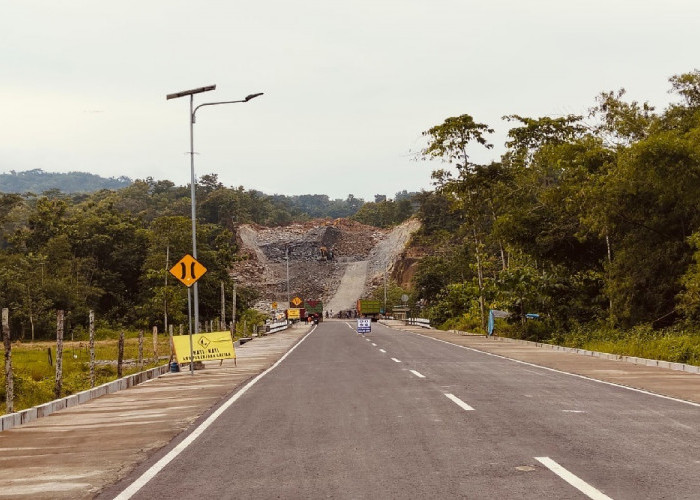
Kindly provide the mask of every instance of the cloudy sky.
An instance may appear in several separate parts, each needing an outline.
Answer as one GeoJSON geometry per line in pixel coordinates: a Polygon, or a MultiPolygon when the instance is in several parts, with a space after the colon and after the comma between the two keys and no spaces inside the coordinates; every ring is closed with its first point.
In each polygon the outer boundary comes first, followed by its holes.
{"type": "Polygon", "coordinates": [[[4,0],[0,22],[0,173],[38,168],[60,172],[76,170],[117,177],[169,179],[180,185],[190,182],[188,99],[165,100],[166,94],[216,83],[217,90],[196,96],[195,104],[239,99],[258,91],[266,94],[247,103],[207,107],[199,110],[195,127],[196,175],[216,173],[224,184],[280,194],[327,194],[333,198],[353,194],[371,201],[375,195],[430,188],[430,171],[440,165],[413,161],[413,154],[424,146],[421,132],[451,116],[467,113],[495,129],[493,151],[474,150],[472,160],[486,162],[500,157],[508,128],[502,115],[553,116],[571,113],[585,114],[599,92],[626,87],[629,98],[665,107],[670,99],[668,77],[700,68],[700,3],[696,0],[272,0],[237,1],[123,0],[116,3],[92,0],[4,0]]]}

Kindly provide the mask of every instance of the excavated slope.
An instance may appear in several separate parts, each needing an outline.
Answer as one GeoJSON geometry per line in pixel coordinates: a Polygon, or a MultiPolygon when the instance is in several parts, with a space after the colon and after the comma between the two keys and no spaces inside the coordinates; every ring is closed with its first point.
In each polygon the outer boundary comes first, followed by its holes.
{"type": "Polygon", "coordinates": [[[239,244],[246,258],[233,266],[232,275],[237,282],[257,288],[263,298],[255,307],[261,310],[270,312],[273,301],[282,309],[287,302],[287,263],[285,253],[289,254],[289,293],[291,297],[298,296],[304,299],[322,299],[326,310],[338,311],[353,308],[356,300],[382,281],[385,270],[390,271],[405,248],[410,237],[420,226],[418,221],[410,220],[391,230],[383,230],[345,219],[321,220],[275,228],[247,225],[240,227],[238,233],[239,244]],[[321,255],[321,247],[333,251],[334,260],[326,260],[321,255]]]}

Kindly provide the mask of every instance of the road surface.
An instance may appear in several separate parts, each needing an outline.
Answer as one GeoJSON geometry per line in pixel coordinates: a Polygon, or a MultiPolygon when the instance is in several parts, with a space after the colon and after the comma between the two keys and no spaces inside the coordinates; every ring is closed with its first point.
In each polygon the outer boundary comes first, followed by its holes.
{"type": "Polygon", "coordinates": [[[583,499],[698,498],[700,494],[700,405],[672,400],[521,363],[378,325],[365,337],[355,333],[352,321],[324,321],[269,371],[237,392],[204,422],[207,427],[181,437],[138,468],[122,482],[104,492],[103,498],[290,498],[482,498],[583,499]]]}

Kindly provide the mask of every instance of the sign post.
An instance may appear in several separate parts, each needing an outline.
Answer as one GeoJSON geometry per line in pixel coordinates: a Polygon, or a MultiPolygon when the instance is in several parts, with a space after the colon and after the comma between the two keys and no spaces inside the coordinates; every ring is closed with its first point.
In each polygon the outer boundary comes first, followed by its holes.
{"type": "MultiPolygon", "coordinates": [[[[188,305],[189,325],[190,363],[190,371],[192,376],[194,371],[193,340],[192,314],[191,307],[191,292],[190,287],[198,281],[207,271],[206,267],[201,264],[191,255],[187,254],[168,271],[188,288],[188,305]]],[[[198,326],[194,324],[194,329],[198,326]]]]}

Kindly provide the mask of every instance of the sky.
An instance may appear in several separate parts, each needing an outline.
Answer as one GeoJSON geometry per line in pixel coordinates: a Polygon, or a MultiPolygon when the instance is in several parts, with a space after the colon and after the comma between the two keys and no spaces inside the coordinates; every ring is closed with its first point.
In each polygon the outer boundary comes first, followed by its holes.
{"type": "Polygon", "coordinates": [[[253,92],[265,94],[246,103],[210,106],[199,109],[194,127],[195,175],[215,173],[224,185],[256,189],[268,194],[326,194],[334,199],[352,195],[373,202],[374,195],[431,189],[430,172],[445,165],[416,160],[416,155],[426,144],[422,132],[452,116],[468,114],[493,128],[491,151],[475,146],[470,159],[484,163],[500,158],[510,125],[500,118],[511,113],[531,117],[586,114],[600,92],[626,88],[629,100],[647,101],[663,110],[673,99],[668,78],[700,67],[700,3],[696,0],[345,0],[166,1],[4,0],[0,26],[0,173],[40,168],[52,172],[85,171],[108,177],[168,179],[181,186],[190,183],[189,98],[166,100],[166,94],[216,84],[216,90],[195,96],[195,104],[242,99],[253,92]]]}

